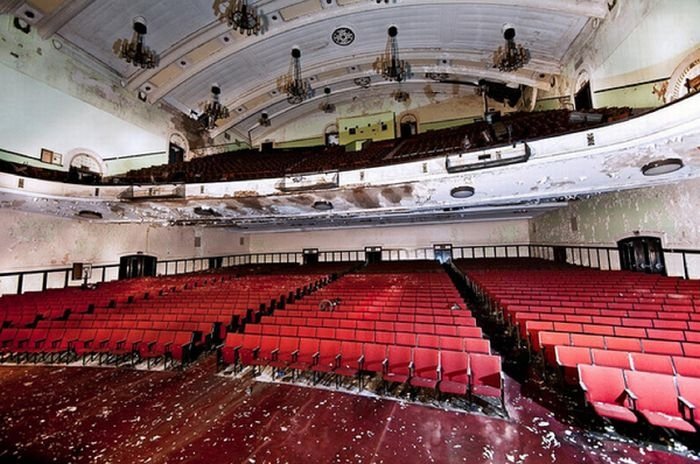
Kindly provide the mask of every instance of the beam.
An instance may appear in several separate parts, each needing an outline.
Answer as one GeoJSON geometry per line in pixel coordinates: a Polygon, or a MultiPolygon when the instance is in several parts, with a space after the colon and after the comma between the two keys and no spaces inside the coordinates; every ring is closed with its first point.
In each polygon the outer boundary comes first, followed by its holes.
{"type": "Polygon", "coordinates": [[[96,0],[71,0],[63,3],[56,11],[42,19],[37,26],[41,38],[45,40],[49,38],[57,32],[83,10],[92,4],[96,0]]]}

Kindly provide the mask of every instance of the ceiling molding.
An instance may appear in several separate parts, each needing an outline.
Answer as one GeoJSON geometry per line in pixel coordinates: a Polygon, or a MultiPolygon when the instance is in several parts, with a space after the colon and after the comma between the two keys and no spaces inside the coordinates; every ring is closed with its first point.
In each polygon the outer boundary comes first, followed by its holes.
{"type": "Polygon", "coordinates": [[[97,0],[71,0],[69,1],[65,1],[56,11],[42,19],[37,26],[41,38],[45,40],[54,35],[58,30],[69,22],[81,11],[89,6],[97,0]]]}

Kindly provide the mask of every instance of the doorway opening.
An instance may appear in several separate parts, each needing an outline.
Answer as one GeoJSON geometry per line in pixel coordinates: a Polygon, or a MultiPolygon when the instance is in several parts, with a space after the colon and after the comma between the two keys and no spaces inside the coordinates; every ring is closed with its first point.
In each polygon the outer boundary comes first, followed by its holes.
{"type": "Polygon", "coordinates": [[[620,264],[622,270],[628,270],[632,271],[666,275],[666,271],[661,240],[655,237],[641,236],[636,236],[618,241],[618,247],[620,255],[620,264]]]}
{"type": "Polygon", "coordinates": [[[132,255],[124,256],[120,258],[119,279],[125,279],[141,277],[154,276],[156,275],[157,258],[155,257],[142,254],[132,255]]]}

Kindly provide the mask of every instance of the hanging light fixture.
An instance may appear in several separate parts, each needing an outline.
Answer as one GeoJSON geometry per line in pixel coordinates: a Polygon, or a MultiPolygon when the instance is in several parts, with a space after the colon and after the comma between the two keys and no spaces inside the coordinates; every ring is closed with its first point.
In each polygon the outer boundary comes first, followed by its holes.
{"type": "Polygon", "coordinates": [[[217,15],[221,21],[227,23],[229,27],[240,32],[241,34],[250,35],[254,34],[257,35],[262,30],[262,23],[261,18],[255,8],[249,5],[247,0],[216,0],[213,7],[217,15]]]}
{"type": "Polygon", "coordinates": [[[330,98],[331,90],[329,87],[325,87],[324,90],[324,94],[326,95],[325,100],[325,102],[320,105],[320,109],[325,113],[331,114],[330,113],[335,113],[335,105],[330,102],[330,98]]]}
{"type": "Polygon", "coordinates": [[[219,120],[228,118],[230,114],[229,109],[220,102],[221,89],[217,84],[213,84],[211,88],[211,100],[204,105],[202,122],[207,129],[213,129],[217,127],[215,123],[219,120]]]}
{"type": "Polygon", "coordinates": [[[258,124],[263,127],[270,127],[271,125],[271,121],[267,112],[262,112],[258,120],[258,124]]]}
{"type": "Polygon", "coordinates": [[[519,44],[515,44],[515,27],[506,23],[503,27],[503,36],[506,42],[505,46],[499,46],[493,55],[493,67],[502,72],[512,72],[521,68],[530,61],[530,51],[519,44]]]}
{"type": "Polygon", "coordinates": [[[159,55],[154,51],[145,45],[144,41],[147,31],[146,20],[142,17],[136,17],[133,22],[133,35],[130,42],[126,39],[120,39],[116,40],[113,46],[113,51],[118,57],[135,66],[145,69],[151,69],[159,66],[159,55]]]}
{"type": "Polygon", "coordinates": [[[388,37],[386,49],[384,54],[377,58],[374,64],[374,68],[377,73],[382,75],[386,79],[391,81],[400,82],[406,80],[409,76],[409,71],[407,62],[400,59],[399,54],[398,42],[397,40],[398,30],[396,26],[390,26],[388,29],[388,37]]]}
{"type": "Polygon", "coordinates": [[[300,60],[301,54],[301,50],[297,48],[292,48],[290,68],[288,75],[284,76],[282,84],[282,89],[287,95],[287,101],[291,104],[298,104],[309,98],[313,95],[313,90],[308,82],[302,79],[301,74],[301,64],[300,60]]]}

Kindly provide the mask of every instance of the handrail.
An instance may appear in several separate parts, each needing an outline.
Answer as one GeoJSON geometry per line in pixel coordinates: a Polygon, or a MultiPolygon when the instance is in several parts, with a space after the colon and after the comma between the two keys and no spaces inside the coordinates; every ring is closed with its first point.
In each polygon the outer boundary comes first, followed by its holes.
{"type": "MultiPolygon", "coordinates": [[[[618,253],[618,247],[602,245],[580,245],[525,243],[511,244],[484,244],[452,246],[452,259],[508,258],[531,257],[550,260],[555,260],[554,251],[557,246],[566,250],[567,263],[581,266],[598,268],[604,270],[615,270],[612,253],[618,253]],[[465,256],[465,251],[470,251],[469,255],[465,256]]],[[[303,263],[304,255],[302,251],[285,251],[283,252],[248,253],[160,260],[156,263],[161,275],[178,275],[210,269],[216,269],[251,264],[270,264],[303,263]]],[[[0,278],[17,277],[16,293],[22,293],[25,289],[25,276],[42,274],[42,291],[49,288],[48,281],[50,276],[62,275],[64,287],[69,287],[72,268],[65,267],[5,272],[0,273],[0,278]]],[[[434,259],[433,247],[415,248],[411,257],[406,249],[383,248],[383,261],[407,261],[419,259],[434,259]]],[[[353,250],[326,250],[318,252],[319,262],[365,261],[365,249],[353,250]]],[[[664,248],[664,253],[681,255],[684,279],[691,278],[686,255],[700,255],[700,249],[664,248]]],[[[99,276],[90,280],[94,283],[108,281],[107,270],[120,268],[118,263],[92,265],[92,273],[99,276]]]]}

